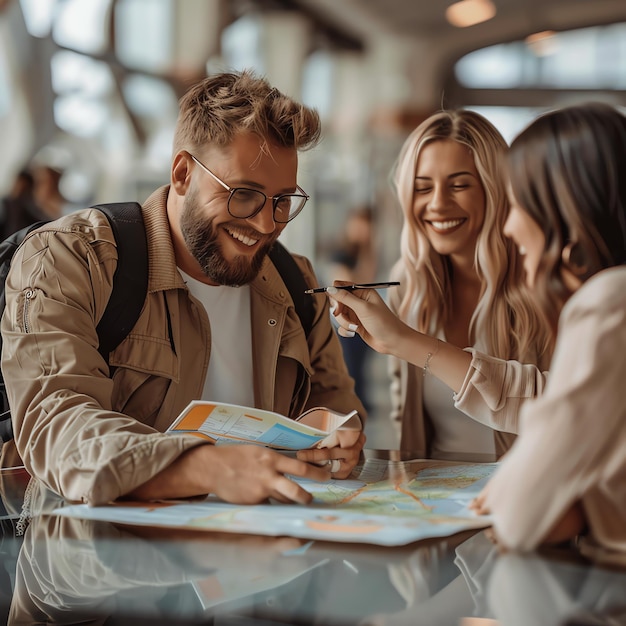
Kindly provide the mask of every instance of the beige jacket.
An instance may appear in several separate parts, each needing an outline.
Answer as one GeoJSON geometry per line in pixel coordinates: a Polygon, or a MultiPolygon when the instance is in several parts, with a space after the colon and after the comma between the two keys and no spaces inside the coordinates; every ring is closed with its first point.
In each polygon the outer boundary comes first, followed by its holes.
{"type": "MultiPolygon", "coordinates": [[[[16,253],[6,287],[7,305],[2,321],[3,344],[2,365],[14,422],[15,444],[28,470],[65,498],[99,504],[114,500],[139,486],[167,466],[184,451],[203,442],[195,437],[173,437],[162,434],[190,400],[200,398],[210,358],[212,325],[203,306],[190,295],[176,265],[166,212],[167,186],[154,191],[143,207],[149,252],[149,286],[144,309],[131,333],[110,356],[113,376],[97,349],[96,326],[108,302],[117,258],[114,239],[106,217],[100,211],[87,209],[62,218],[31,234],[16,253]]],[[[287,290],[274,266],[267,260],[251,287],[254,386],[255,406],[294,417],[311,406],[323,405],[344,412],[356,409],[364,420],[365,411],[353,391],[353,383],[344,364],[340,344],[332,328],[326,298],[315,298],[315,325],[307,341],[287,290]]],[[[308,283],[317,284],[310,263],[302,257],[296,257],[308,283]]]]}
{"type": "MultiPolygon", "coordinates": [[[[489,356],[474,349],[467,349],[472,355],[472,360],[461,389],[458,394],[451,393],[455,407],[474,419],[494,429],[494,440],[497,457],[503,455],[512,445],[518,430],[518,418],[520,409],[526,401],[543,392],[548,375],[534,365],[504,360],[489,356]]],[[[400,448],[404,450],[429,455],[434,434],[431,422],[423,405],[423,369],[391,356],[389,362],[391,401],[391,419],[400,434],[400,448]]],[[[402,294],[400,290],[396,290],[390,299],[390,307],[397,312],[402,294]]]]}
{"type": "Polygon", "coordinates": [[[556,347],[545,392],[537,399],[525,405],[520,416],[520,435],[487,487],[487,504],[492,512],[497,533],[504,545],[523,550],[536,547],[562,515],[577,501],[581,501],[593,540],[602,547],[626,552],[626,406],[624,402],[624,385],[626,370],[626,266],[603,271],[589,279],[568,302],[561,313],[556,347]]]}

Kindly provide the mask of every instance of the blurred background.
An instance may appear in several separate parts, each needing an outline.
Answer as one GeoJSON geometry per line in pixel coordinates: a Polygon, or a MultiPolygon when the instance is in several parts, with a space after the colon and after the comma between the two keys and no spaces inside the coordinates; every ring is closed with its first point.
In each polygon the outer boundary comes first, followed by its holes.
{"type": "MultiPolygon", "coordinates": [[[[385,279],[399,252],[401,216],[388,183],[389,172],[406,135],[423,119],[439,108],[469,107],[487,116],[510,141],[538,112],[577,101],[601,100],[626,108],[626,0],[375,0],[0,0],[0,196],[21,199],[37,217],[51,217],[98,202],[144,199],[156,187],[168,182],[172,137],[178,99],[192,82],[219,70],[253,68],[281,90],[318,109],[323,120],[323,142],[314,150],[301,155],[299,184],[312,196],[307,208],[280,236],[289,249],[311,257],[321,282],[331,281],[341,270],[341,250],[355,232],[363,277],[385,279]],[[353,228],[350,216],[367,215],[368,225],[353,228]]],[[[387,419],[387,384],[384,357],[372,353],[360,358],[365,365],[363,386],[372,412],[368,427],[368,447],[394,447],[395,438],[387,419]]]]}

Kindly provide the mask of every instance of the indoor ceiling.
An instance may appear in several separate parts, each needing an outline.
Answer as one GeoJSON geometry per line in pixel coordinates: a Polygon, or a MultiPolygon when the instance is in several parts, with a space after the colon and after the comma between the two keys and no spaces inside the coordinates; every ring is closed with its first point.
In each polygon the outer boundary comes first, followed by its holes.
{"type": "Polygon", "coordinates": [[[365,44],[372,38],[382,34],[412,38],[452,37],[465,31],[462,38],[467,39],[471,30],[476,39],[492,42],[522,38],[531,33],[546,30],[564,30],[586,26],[626,21],[626,0],[492,0],[496,6],[497,12],[494,18],[466,29],[459,29],[448,24],[444,13],[454,0],[294,0],[279,2],[273,1],[277,4],[300,8],[348,37],[353,37],[365,44]]]}

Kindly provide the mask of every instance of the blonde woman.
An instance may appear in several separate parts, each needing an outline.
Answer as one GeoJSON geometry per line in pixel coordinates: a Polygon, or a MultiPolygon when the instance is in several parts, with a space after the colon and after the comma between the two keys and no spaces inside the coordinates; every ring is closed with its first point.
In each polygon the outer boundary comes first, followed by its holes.
{"type": "Polygon", "coordinates": [[[521,265],[517,252],[502,232],[508,211],[504,164],[508,146],[496,128],[481,115],[465,110],[438,112],[419,125],[405,141],[394,169],[393,182],[404,217],[399,257],[391,276],[402,284],[390,292],[390,309],[374,290],[350,292],[330,288],[342,336],[356,332],[375,350],[392,355],[392,418],[401,425],[401,449],[431,454],[446,453],[483,453],[501,456],[512,444],[517,428],[517,415],[522,402],[542,391],[547,376],[541,370],[547,365],[551,351],[550,333],[524,290],[521,265]]]}

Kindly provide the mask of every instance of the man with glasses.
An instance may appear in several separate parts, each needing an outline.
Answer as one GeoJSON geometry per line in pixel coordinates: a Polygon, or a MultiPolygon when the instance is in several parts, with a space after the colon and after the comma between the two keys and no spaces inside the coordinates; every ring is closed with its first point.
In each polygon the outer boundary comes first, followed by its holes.
{"type": "MultiPolygon", "coordinates": [[[[141,315],[130,334],[110,355],[109,368],[98,351],[96,325],[110,294],[117,259],[114,239],[106,218],[98,210],[81,211],[55,221],[26,240],[17,253],[6,285],[7,307],[3,321],[4,353],[20,357],[4,359],[3,369],[11,403],[16,445],[28,470],[65,498],[99,504],[125,497],[140,499],[180,498],[213,493],[230,502],[255,503],[271,497],[284,502],[308,502],[311,495],[288,476],[320,480],[348,477],[366,440],[362,433],[353,433],[334,448],[299,453],[307,462],[253,445],[214,446],[198,438],[162,434],[191,400],[202,399],[263,408],[294,417],[316,405],[347,413],[355,408],[365,417],[331,325],[326,298],[314,298],[315,314],[311,333],[305,334],[287,288],[267,255],[285,227],[301,212],[309,198],[297,183],[298,151],[313,147],[321,135],[318,115],[248,72],[213,75],[191,88],[180,102],[169,185],[156,190],[142,206],[149,251],[148,292],[141,315]]],[[[316,285],[313,269],[304,257],[294,257],[309,287],[316,285]]]]}

